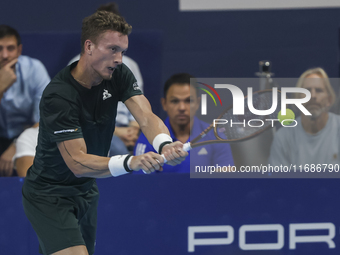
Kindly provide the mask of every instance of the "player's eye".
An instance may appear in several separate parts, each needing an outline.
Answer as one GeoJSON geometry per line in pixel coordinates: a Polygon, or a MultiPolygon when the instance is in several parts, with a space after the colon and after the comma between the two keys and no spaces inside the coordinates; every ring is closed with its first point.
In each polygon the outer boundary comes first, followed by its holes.
{"type": "Polygon", "coordinates": [[[116,53],[117,49],[114,47],[110,49],[113,51],[111,52],[116,53]]]}
{"type": "Polygon", "coordinates": [[[176,104],[180,103],[179,102],[179,100],[175,99],[171,100],[171,103],[176,104]]]}
{"type": "Polygon", "coordinates": [[[122,55],[125,55],[127,51],[122,51],[122,55]]]}

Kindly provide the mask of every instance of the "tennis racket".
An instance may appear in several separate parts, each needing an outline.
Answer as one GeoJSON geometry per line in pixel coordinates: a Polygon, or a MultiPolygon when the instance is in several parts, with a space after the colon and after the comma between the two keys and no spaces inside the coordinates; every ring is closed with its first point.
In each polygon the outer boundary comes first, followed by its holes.
{"type": "MultiPolygon", "coordinates": [[[[253,114],[248,107],[248,95],[244,99],[244,115],[233,115],[233,105],[226,108],[213,123],[198,135],[197,137],[183,145],[183,150],[188,151],[196,147],[216,143],[234,143],[250,139],[260,134],[270,128],[274,126],[273,121],[267,121],[270,120],[277,120],[277,117],[280,110],[281,102],[281,95],[280,91],[277,91],[277,106],[275,111],[270,114],[261,116],[253,114]],[[216,138],[215,140],[210,140],[199,142],[206,134],[213,130],[216,138]],[[236,124],[231,126],[231,123],[244,123],[245,125],[236,124]],[[217,124],[224,122],[227,120],[227,122],[222,124],[217,124]]],[[[264,90],[258,91],[252,94],[253,107],[258,110],[267,110],[272,108],[275,90],[273,94],[273,89],[268,89],[264,90]]],[[[164,162],[165,164],[167,161],[163,154],[164,162]]]]}

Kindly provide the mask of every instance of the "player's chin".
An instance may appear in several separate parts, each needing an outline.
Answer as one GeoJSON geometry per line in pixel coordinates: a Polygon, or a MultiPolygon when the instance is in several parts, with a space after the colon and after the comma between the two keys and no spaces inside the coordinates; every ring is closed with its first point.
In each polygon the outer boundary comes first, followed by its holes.
{"type": "Polygon", "coordinates": [[[103,75],[101,75],[104,80],[111,80],[113,74],[115,69],[109,69],[105,72],[101,74],[103,75]]]}
{"type": "Polygon", "coordinates": [[[112,74],[105,74],[101,76],[103,77],[102,78],[105,80],[111,80],[112,76],[112,74]]]}

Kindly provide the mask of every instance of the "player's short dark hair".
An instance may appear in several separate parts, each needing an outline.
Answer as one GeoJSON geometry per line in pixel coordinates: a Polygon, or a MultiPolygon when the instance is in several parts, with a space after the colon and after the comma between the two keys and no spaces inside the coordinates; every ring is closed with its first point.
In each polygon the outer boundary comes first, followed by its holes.
{"type": "Polygon", "coordinates": [[[119,11],[118,4],[114,2],[109,2],[109,3],[101,5],[98,7],[97,11],[104,11],[111,12],[113,13],[121,16],[120,12],[119,11]]]}
{"type": "Polygon", "coordinates": [[[195,83],[190,84],[190,79],[195,79],[195,77],[187,73],[179,73],[172,75],[165,83],[163,93],[164,98],[166,98],[167,93],[169,89],[173,84],[177,84],[184,85],[188,84],[195,87],[197,95],[198,95],[197,87],[195,84],[195,83]]]}
{"type": "Polygon", "coordinates": [[[124,18],[118,15],[111,12],[103,11],[98,11],[90,16],[85,18],[82,23],[81,46],[81,52],[84,53],[84,44],[86,40],[90,39],[94,43],[96,43],[98,39],[104,32],[109,31],[116,31],[121,33],[124,35],[129,35],[133,27],[127,23],[124,18]]]}
{"type": "Polygon", "coordinates": [[[21,43],[21,38],[19,34],[16,29],[13,28],[7,25],[1,24],[0,27],[0,39],[1,39],[5,37],[11,36],[15,36],[17,41],[17,45],[20,45],[21,43]]]}

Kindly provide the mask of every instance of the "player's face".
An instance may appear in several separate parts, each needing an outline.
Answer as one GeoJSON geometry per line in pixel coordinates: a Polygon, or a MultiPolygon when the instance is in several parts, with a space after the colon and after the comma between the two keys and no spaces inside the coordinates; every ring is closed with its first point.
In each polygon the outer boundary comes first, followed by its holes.
{"type": "Polygon", "coordinates": [[[326,88],[326,86],[323,78],[316,74],[312,74],[308,76],[305,79],[302,87],[309,90],[311,94],[311,99],[304,105],[311,113],[313,118],[319,117],[322,113],[327,111],[330,106],[331,100],[330,96],[326,88]]]}
{"type": "Polygon", "coordinates": [[[6,64],[14,59],[19,57],[21,54],[22,49],[22,45],[17,45],[17,40],[15,36],[7,36],[0,39],[0,68],[4,67],[6,64]]]}
{"type": "Polygon", "coordinates": [[[115,69],[118,65],[122,64],[122,57],[125,53],[128,47],[128,36],[115,31],[107,31],[98,38],[96,44],[91,45],[91,65],[94,71],[101,77],[106,80],[110,80],[115,69]]]}
{"type": "Polygon", "coordinates": [[[174,84],[168,89],[167,93],[166,98],[162,98],[162,104],[163,108],[167,113],[169,117],[171,123],[177,125],[181,126],[190,124],[190,119],[194,116],[196,112],[199,107],[199,99],[197,96],[196,90],[188,84],[185,85],[181,84],[174,84]]]}

